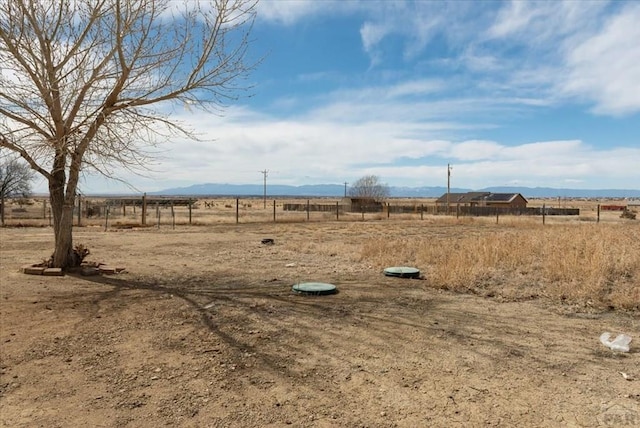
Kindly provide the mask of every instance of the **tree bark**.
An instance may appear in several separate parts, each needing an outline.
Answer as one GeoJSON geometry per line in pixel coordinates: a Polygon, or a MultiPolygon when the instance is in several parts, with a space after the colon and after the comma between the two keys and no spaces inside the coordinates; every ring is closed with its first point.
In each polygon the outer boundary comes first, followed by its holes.
{"type": "Polygon", "coordinates": [[[65,269],[72,266],[74,261],[72,233],[73,223],[73,204],[66,200],[64,189],[64,178],[60,181],[52,177],[49,183],[50,200],[53,219],[54,243],[54,251],[52,259],[52,267],[56,267],[65,269]]]}

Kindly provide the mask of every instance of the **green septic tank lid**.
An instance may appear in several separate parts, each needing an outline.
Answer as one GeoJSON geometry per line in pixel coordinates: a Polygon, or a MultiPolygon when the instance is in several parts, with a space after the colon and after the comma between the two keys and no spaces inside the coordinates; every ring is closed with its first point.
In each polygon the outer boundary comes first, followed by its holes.
{"type": "Polygon", "coordinates": [[[420,270],[412,267],[400,266],[402,267],[389,267],[384,269],[384,275],[387,276],[403,278],[420,278],[420,270]]]}
{"type": "Polygon", "coordinates": [[[332,284],[315,282],[309,282],[296,284],[292,287],[293,291],[301,294],[314,295],[325,295],[338,293],[337,292],[336,286],[332,284]]]}

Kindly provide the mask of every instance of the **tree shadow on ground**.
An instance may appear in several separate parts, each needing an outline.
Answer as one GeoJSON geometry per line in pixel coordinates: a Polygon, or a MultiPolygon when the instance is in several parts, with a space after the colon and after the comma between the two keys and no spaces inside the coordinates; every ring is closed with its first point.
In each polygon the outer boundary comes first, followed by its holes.
{"type": "MultiPolygon", "coordinates": [[[[233,350],[253,354],[272,370],[281,372],[283,359],[295,364],[295,356],[306,355],[312,348],[331,357],[345,360],[335,349],[351,350],[354,356],[369,353],[377,346],[381,352],[397,352],[393,347],[409,331],[417,340],[416,346],[445,346],[453,352],[463,353],[488,362],[504,358],[520,365],[523,361],[543,367],[556,368],[562,364],[574,367],[607,357],[601,353],[572,352],[554,341],[558,334],[566,334],[563,327],[554,325],[553,319],[537,320],[535,315],[523,313],[506,326],[505,319],[492,312],[499,304],[485,299],[466,296],[459,299],[477,299],[487,305],[489,309],[455,303],[456,295],[438,294],[427,290],[423,293],[413,291],[409,297],[400,288],[389,289],[378,283],[354,293],[347,285],[344,292],[331,296],[301,296],[292,292],[290,285],[280,281],[253,284],[226,276],[184,277],[180,282],[104,276],[76,277],[108,288],[97,289],[94,296],[82,296],[90,299],[94,308],[121,298],[131,299],[127,292],[146,292],[141,298],[154,298],[160,295],[170,295],[181,299],[196,314],[205,328],[233,350]],[[267,344],[259,344],[243,331],[266,331],[273,340],[267,344]],[[530,333],[530,322],[544,323],[542,329],[530,333]],[[359,329],[366,329],[366,334],[358,334],[359,329]]],[[[420,349],[408,347],[411,352],[421,353],[420,349]]],[[[81,297],[69,295],[70,299],[81,297]]]]}

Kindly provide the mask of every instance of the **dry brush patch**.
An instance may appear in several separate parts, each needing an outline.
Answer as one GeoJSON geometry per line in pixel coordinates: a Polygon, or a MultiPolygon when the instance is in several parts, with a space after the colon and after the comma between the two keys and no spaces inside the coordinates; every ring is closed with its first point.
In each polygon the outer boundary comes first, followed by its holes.
{"type": "MultiPolygon", "coordinates": [[[[278,223],[272,221],[273,210],[262,208],[262,201],[253,201],[240,207],[241,225],[230,225],[229,216],[235,215],[235,207],[227,209],[223,216],[212,209],[200,208],[193,211],[193,227],[185,223],[186,207],[180,207],[183,215],[176,223],[181,230],[200,233],[215,228],[239,227],[245,230],[277,231],[289,237],[284,248],[292,254],[327,257],[338,272],[350,271],[355,262],[380,269],[393,265],[415,265],[425,272],[428,286],[488,296],[500,296],[507,299],[526,299],[544,297],[606,308],[638,309],[640,305],[640,228],[638,222],[625,220],[594,222],[585,222],[575,218],[547,217],[547,225],[542,225],[541,219],[522,216],[483,217],[427,216],[419,220],[396,216],[378,219],[371,215],[362,222],[360,214],[342,216],[337,222],[332,213],[315,213],[309,223],[304,212],[278,213],[278,223]]],[[[92,220],[96,228],[79,228],[78,232],[86,231],[93,235],[104,228],[104,219],[92,220]]],[[[121,219],[115,218],[108,230],[118,230],[121,219]]],[[[217,205],[229,205],[236,200],[214,200],[217,205]]],[[[150,219],[147,230],[151,234],[156,228],[150,219]]],[[[166,232],[168,227],[164,224],[159,231],[166,232]]],[[[164,210],[162,219],[169,218],[164,210]]],[[[91,224],[83,218],[83,225],[91,224]]]]}
{"type": "MultiPolygon", "coordinates": [[[[622,409],[624,418],[639,414],[637,386],[619,374],[638,375],[638,351],[615,355],[597,340],[602,331],[625,332],[635,337],[640,328],[637,312],[584,310],[576,305],[552,305],[566,291],[539,291],[560,281],[573,288],[574,275],[587,273],[586,263],[608,269],[604,275],[627,300],[638,278],[637,225],[578,224],[545,226],[515,218],[496,224],[484,219],[455,219],[433,216],[421,221],[352,221],[227,224],[134,229],[78,228],[75,242],[91,247],[91,259],[126,266],[128,271],[116,276],[40,277],[18,273],[21,264],[49,254],[53,234],[46,228],[0,228],[0,299],[3,324],[0,375],[0,426],[223,426],[227,427],[334,426],[406,427],[427,426],[598,426],[604,411],[622,409]],[[293,283],[312,280],[335,282],[341,292],[325,298],[296,295],[290,290],[293,283]],[[383,277],[383,266],[413,263],[426,273],[427,281],[383,277]],[[497,298],[489,299],[428,288],[455,288],[497,298]],[[550,297],[528,302],[512,301],[545,293],[550,297]],[[274,238],[274,245],[263,245],[263,238],[274,238]],[[561,262],[557,253],[569,251],[561,262]]],[[[583,301],[606,298],[588,296],[583,301]]]]}
{"type": "Polygon", "coordinates": [[[421,266],[427,274],[428,284],[432,287],[519,299],[543,296],[595,306],[636,310],[640,308],[640,231],[638,227],[620,224],[591,224],[542,226],[532,225],[511,228],[489,227],[466,228],[462,233],[422,237],[378,237],[368,239],[362,246],[361,259],[379,266],[401,263],[421,266]]]}

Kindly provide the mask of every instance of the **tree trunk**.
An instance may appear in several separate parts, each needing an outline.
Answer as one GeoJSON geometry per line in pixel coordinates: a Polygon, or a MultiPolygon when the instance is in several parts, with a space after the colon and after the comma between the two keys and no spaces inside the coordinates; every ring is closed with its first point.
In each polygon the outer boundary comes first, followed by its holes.
{"type": "Polygon", "coordinates": [[[75,261],[73,250],[72,230],[73,226],[73,200],[70,204],[65,198],[64,185],[64,178],[62,181],[52,178],[49,183],[51,209],[53,217],[53,224],[55,244],[52,263],[53,267],[64,268],[72,267],[75,261]]]}

